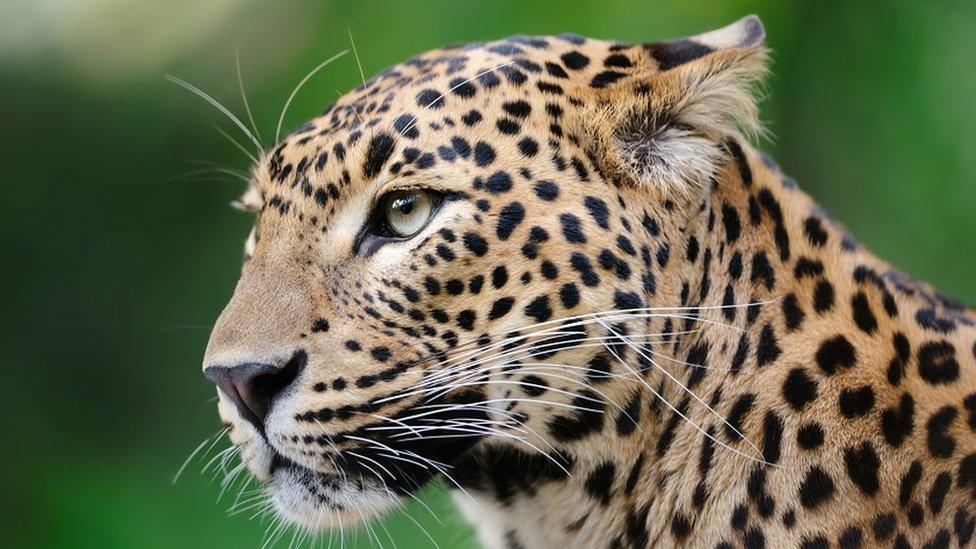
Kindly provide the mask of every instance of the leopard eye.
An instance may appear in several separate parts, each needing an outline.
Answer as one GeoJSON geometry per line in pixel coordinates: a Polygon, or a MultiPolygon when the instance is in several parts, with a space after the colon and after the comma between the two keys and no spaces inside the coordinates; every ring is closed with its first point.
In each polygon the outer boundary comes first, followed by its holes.
{"type": "Polygon", "coordinates": [[[434,205],[434,200],[430,193],[423,190],[393,191],[384,198],[383,205],[384,210],[382,213],[385,224],[396,237],[404,238],[412,236],[418,232],[424,227],[432,212],[434,205]]]}

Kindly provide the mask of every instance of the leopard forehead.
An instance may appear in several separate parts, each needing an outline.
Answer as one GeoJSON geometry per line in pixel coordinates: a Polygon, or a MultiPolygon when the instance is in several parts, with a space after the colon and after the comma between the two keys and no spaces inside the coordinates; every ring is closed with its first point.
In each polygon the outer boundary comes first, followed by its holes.
{"type": "MultiPolygon", "coordinates": [[[[628,45],[565,34],[546,37],[517,36],[491,42],[469,44],[433,50],[386,69],[334,102],[319,116],[298,128],[264,156],[255,171],[253,186],[264,204],[283,214],[296,212],[315,225],[327,222],[351,196],[364,191],[378,179],[441,181],[456,188],[470,182],[477,191],[482,187],[472,176],[510,178],[518,174],[499,173],[501,163],[516,171],[535,156],[553,157],[559,169],[582,170],[583,158],[564,158],[553,152],[566,145],[579,146],[578,128],[567,112],[582,109],[590,94],[626,79],[639,66],[645,78],[649,70],[676,65],[686,53],[657,46],[628,45]]],[[[485,185],[504,186],[504,182],[481,181],[485,185]]]]}

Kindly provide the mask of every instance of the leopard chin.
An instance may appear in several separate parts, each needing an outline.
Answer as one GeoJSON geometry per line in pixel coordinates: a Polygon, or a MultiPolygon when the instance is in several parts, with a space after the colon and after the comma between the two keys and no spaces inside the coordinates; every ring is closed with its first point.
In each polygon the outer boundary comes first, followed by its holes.
{"type": "Polygon", "coordinates": [[[319,472],[288,461],[275,467],[264,488],[278,515],[294,525],[314,530],[352,527],[385,513],[399,504],[400,498],[375,479],[357,475],[353,476],[319,472]]]}

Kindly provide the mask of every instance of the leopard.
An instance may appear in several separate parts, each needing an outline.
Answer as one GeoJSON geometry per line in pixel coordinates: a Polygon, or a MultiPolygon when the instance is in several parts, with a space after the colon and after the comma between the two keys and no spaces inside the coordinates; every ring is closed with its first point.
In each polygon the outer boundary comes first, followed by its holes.
{"type": "Polygon", "coordinates": [[[238,207],[255,214],[238,283],[210,333],[202,373],[217,386],[219,414],[243,463],[283,522],[314,531],[353,528],[399,507],[431,483],[442,483],[487,548],[762,547],[971,547],[976,529],[976,311],[871,254],[757,147],[765,131],[758,118],[770,56],[760,18],[749,15],[725,27],[685,38],[632,44],[567,35],[511,37],[432,50],[381,71],[260,154],[238,207]]]}

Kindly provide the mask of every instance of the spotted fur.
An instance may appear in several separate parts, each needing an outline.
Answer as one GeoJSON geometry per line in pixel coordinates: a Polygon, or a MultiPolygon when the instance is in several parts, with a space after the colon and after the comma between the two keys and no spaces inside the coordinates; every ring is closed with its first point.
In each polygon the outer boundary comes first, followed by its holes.
{"type": "Polygon", "coordinates": [[[245,365],[268,365],[291,376],[271,393],[259,422],[221,389],[220,411],[245,462],[286,518],[312,528],[350,524],[384,511],[434,478],[445,478],[486,547],[971,547],[976,517],[976,312],[899,272],[861,247],[746,138],[757,131],[754,92],[765,70],[762,26],[752,16],[719,31],[675,41],[630,45],[566,35],[507,39],[435,50],[382,71],[262,155],[243,203],[258,213],[239,284],[211,335],[204,366],[213,378],[245,365]],[[402,187],[430,189],[444,197],[423,230],[410,239],[380,238],[368,233],[378,196],[402,187]]]}

